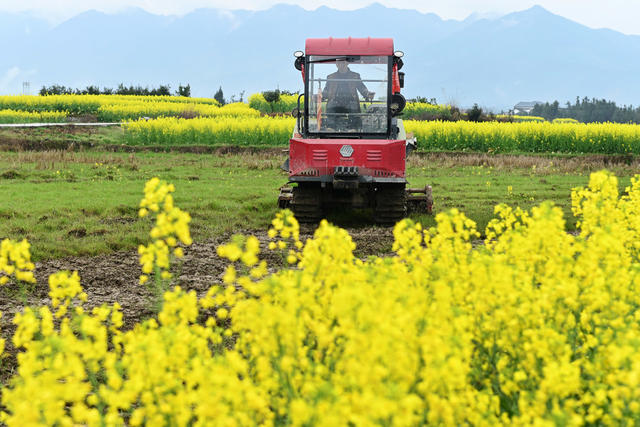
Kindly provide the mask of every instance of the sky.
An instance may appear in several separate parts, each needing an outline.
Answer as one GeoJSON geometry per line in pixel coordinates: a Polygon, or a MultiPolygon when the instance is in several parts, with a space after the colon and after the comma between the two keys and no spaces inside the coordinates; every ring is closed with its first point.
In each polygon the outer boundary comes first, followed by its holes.
{"type": "MultiPolygon", "coordinates": [[[[431,12],[443,18],[461,20],[473,13],[490,16],[499,16],[510,12],[527,9],[535,5],[540,5],[552,12],[593,28],[610,28],[626,34],[640,34],[640,0],[472,0],[377,0],[377,2],[389,7],[417,10],[424,13],[431,12]]],[[[310,10],[323,5],[338,9],[357,9],[371,4],[373,0],[236,0],[232,2],[227,0],[47,0],[0,0],[0,11],[31,11],[53,22],[58,23],[86,10],[94,9],[106,12],[115,12],[130,7],[139,7],[155,14],[172,15],[184,14],[194,9],[205,7],[228,9],[246,9],[251,10],[266,9],[277,3],[285,3],[296,4],[310,10]]]]}

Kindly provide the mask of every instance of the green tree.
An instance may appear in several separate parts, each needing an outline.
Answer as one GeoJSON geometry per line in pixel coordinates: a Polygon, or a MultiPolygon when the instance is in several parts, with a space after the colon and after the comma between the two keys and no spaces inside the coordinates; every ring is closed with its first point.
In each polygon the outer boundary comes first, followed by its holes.
{"type": "Polygon", "coordinates": [[[481,120],[482,115],[483,111],[478,105],[479,104],[474,104],[473,108],[468,112],[468,120],[471,121],[477,122],[481,120]]]}
{"type": "Polygon", "coordinates": [[[183,86],[180,84],[178,89],[176,93],[177,96],[187,97],[191,97],[191,91],[190,84],[188,84],[185,86],[183,86]]]}
{"type": "Polygon", "coordinates": [[[274,104],[280,101],[280,91],[281,90],[278,89],[271,91],[266,91],[262,92],[263,96],[268,103],[269,103],[272,113],[274,112],[274,104]]]}
{"type": "Polygon", "coordinates": [[[220,86],[218,90],[214,95],[214,99],[218,101],[221,105],[225,105],[226,104],[226,100],[224,98],[223,90],[221,86],[220,86]]]}

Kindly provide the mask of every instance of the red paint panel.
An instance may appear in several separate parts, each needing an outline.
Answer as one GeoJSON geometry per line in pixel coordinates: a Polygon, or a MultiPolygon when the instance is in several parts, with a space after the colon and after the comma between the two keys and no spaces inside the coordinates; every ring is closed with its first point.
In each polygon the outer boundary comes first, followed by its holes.
{"type": "Polygon", "coordinates": [[[306,55],[366,55],[391,56],[394,52],[393,39],[389,38],[331,38],[316,39],[306,39],[306,55]]]}
{"type": "Polygon", "coordinates": [[[390,140],[312,139],[292,138],[290,142],[290,176],[296,176],[305,175],[304,171],[318,170],[320,175],[332,175],[336,166],[357,166],[360,170],[360,174],[381,177],[392,177],[405,178],[406,140],[390,140]],[[354,153],[349,157],[345,157],[340,154],[340,149],[345,145],[351,145],[354,153]]]}

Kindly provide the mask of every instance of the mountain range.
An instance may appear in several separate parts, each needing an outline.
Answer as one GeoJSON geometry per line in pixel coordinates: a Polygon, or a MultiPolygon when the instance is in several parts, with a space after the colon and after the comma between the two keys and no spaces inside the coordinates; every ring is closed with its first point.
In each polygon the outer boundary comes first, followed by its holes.
{"type": "Polygon", "coordinates": [[[73,87],[92,85],[114,87],[121,83],[146,86],[190,84],[193,96],[211,96],[221,86],[227,98],[275,88],[297,91],[302,89],[300,76],[293,66],[293,51],[304,49],[305,39],[311,37],[393,37],[396,48],[405,52],[405,96],[422,96],[465,107],[476,103],[496,111],[509,109],[518,101],[571,101],[584,96],[609,99],[621,104],[640,104],[640,37],[605,29],[592,29],[552,13],[539,6],[495,18],[470,17],[462,21],[442,19],[435,14],[392,8],[374,4],[354,11],[342,11],[324,7],[311,11],[292,5],[279,5],[259,11],[210,9],[198,9],[182,16],[157,16],[140,9],[128,9],[112,15],[89,10],[55,26],[28,13],[0,13],[0,93],[21,93],[23,81],[30,81],[32,94],[43,85],[60,84],[73,87]]]}

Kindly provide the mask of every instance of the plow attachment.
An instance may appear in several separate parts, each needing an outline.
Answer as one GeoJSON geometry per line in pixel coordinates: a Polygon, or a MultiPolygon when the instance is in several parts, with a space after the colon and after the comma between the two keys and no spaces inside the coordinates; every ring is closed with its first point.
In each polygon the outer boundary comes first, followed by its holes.
{"type": "Polygon", "coordinates": [[[406,190],[407,213],[422,213],[431,215],[433,211],[433,199],[431,186],[427,185],[423,188],[411,188],[406,190]]]}
{"type": "Polygon", "coordinates": [[[281,187],[278,199],[278,209],[286,209],[291,207],[291,203],[293,199],[293,188],[286,185],[281,187]]]}

